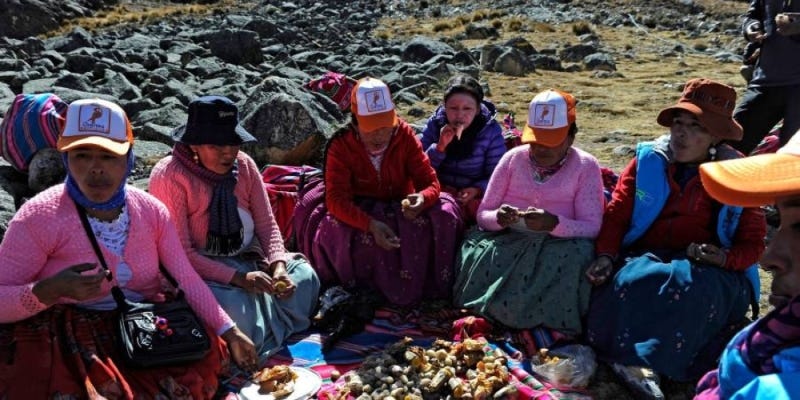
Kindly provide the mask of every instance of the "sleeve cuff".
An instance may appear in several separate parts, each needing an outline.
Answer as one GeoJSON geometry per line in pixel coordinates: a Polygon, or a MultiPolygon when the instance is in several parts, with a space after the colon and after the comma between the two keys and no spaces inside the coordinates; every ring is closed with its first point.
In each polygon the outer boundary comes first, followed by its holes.
{"type": "Polygon", "coordinates": [[[234,323],[232,320],[222,325],[216,332],[217,336],[221,336],[230,329],[236,326],[235,321],[234,323]]]}

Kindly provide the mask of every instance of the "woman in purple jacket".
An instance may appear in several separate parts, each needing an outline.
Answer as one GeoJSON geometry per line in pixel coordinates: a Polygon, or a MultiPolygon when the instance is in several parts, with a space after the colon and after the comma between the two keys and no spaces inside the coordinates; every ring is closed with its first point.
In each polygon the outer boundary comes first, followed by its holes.
{"type": "Polygon", "coordinates": [[[476,79],[466,75],[457,75],[449,80],[445,93],[443,105],[439,106],[427,123],[422,135],[421,142],[435,170],[444,191],[453,194],[460,205],[466,221],[474,223],[477,210],[491,175],[506,149],[501,127],[495,120],[495,106],[483,98],[483,90],[476,79]]]}

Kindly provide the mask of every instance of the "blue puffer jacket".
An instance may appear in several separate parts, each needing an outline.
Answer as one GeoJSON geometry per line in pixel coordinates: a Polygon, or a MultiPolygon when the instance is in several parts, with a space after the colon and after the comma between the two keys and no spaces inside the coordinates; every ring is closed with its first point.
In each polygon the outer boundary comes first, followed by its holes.
{"type": "Polygon", "coordinates": [[[481,107],[481,112],[487,122],[476,138],[471,155],[460,160],[449,158],[446,153],[442,153],[436,150],[441,128],[447,124],[447,119],[443,105],[439,107],[428,121],[421,137],[422,146],[436,171],[441,184],[457,188],[476,187],[484,191],[491,175],[506,149],[501,127],[495,119],[496,113],[495,107],[491,102],[484,100],[481,107]]]}

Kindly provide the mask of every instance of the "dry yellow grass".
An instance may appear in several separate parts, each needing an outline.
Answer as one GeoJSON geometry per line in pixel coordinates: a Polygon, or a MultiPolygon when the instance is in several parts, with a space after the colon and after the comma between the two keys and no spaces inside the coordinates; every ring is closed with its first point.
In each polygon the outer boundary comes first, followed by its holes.
{"type": "Polygon", "coordinates": [[[49,32],[43,36],[56,36],[64,34],[79,26],[91,32],[95,30],[111,26],[133,23],[145,23],[160,20],[171,16],[190,15],[205,15],[214,13],[234,6],[241,7],[243,2],[234,0],[221,0],[217,3],[208,5],[192,4],[162,4],[149,2],[123,1],[108,9],[99,11],[92,16],[65,21],[59,29],[49,32]]]}
{"type": "MultiPolygon", "coordinates": [[[[630,144],[662,134],[667,130],[654,123],[659,110],[677,101],[683,83],[693,77],[707,77],[731,85],[741,92],[746,84],[738,73],[739,63],[720,63],[706,53],[699,52],[693,49],[718,39],[711,34],[704,37],[691,38],[682,33],[653,31],[632,27],[614,29],[582,22],[566,24],[544,24],[517,17],[506,21],[506,28],[514,21],[523,25],[522,29],[501,29],[501,38],[492,39],[490,43],[501,43],[513,37],[523,37],[539,50],[567,44],[580,44],[575,30],[583,32],[589,29],[599,38],[603,48],[613,54],[620,77],[598,78],[593,71],[563,72],[540,70],[522,77],[512,77],[497,73],[483,72],[480,78],[490,83],[491,97],[501,113],[514,112],[519,125],[524,124],[528,103],[537,92],[551,87],[571,92],[579,100],[578,123],[581,129],[577,145],[594,153],[603,163],[619,171],[628,159],[612,155],[611,149],[622,144],[630,144]],[[679,44],[683,45],[684,51],[665,58],[663,51],[679,44]],[[605,138],[613,131],[625,131],[626,135],[614,135],[614,140],[604,143],[605,138]]],[[[421,20],[409,18],[402,21],[386,20],[376,31],[387,37],[401,39],[420,34],[436,37],[451,37],[464,31],[463,25],[448,23],[451,29],[442,29],[441,20],[435,19],[421,20]]],[[[432,100],[415,105],[432,112],[440,93],[432,92],[432,100]]],[[[468,48],[480,47],[490,41],[468,40],[462,42],[468,48]]],[[[486,10],[477,10],[470,20],[486,16],[486,10]]],[[[720,2],[724,7],[732,7],[734,3],[720,2]]],[[[735,3],[740,9],[746,5],[735,3]]]]}

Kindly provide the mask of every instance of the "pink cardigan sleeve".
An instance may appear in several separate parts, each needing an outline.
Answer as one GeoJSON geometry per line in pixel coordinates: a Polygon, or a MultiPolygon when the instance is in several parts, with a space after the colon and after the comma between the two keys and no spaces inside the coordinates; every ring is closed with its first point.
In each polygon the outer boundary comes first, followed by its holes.
{"type": "Polygon", "coordinates": [[[38,282],[37,277],[45,265],[49,252],[40,242],[37,235],[31,233],[24,222],[14,218],[11,222],[0,246],[0,297],[0,323],[10,323],[25,319],[47,309],[32,292],[32,288],[38,282]]]}
{"type": "Polygon", "coordinates": [[[193,181],[178,168],[177,161],[169,157],[161,160],[152,170],[149,185],[149,192],[163,202],[169,212],[177,230],[180,241],[191,264],[198,273],[205,279],[226,284],[230,282],[236,270],[224,264],[213,260],[199,253],[191,236],[189,220],[189,197],[194,186],[196,191],[201,183],[197,181],[197,185],[193,185],[193,181]]]}
{"type": "Polygon", "coordinates": [[[228,315],[218,303],[207,285],[192,267],[185,253],[177,232],[170,219],[169,211],[162,209],[158,220],[161,228],[157,243],[158,255],[164,267],[176,280],[186,295],[186,299],[193,309],[207,324],[215,329],[217,334],[221,334],[228,329],[235,325],[228,315]]]}
{"type": "Polygon", "coordinates": [[[592,157],[581,156],[576,161],[574,174],[576,183],[573,201],[574,218],[569,218],[558,214],[559,222],[550,234],[557,237],[573,237],[596,238],[601,228],[605,201],[603,191],[602,175],[597,160],[592,157]]]}
{"type": "Polygon", "coordinates": [[[490,231],[498,231],[504,229],[497,221],[497,212],[502,204],[508,190],[510,181],[513,174],[513,169],[511,168],[512,156],[516,153],[512,151],[505,153],[501,158],[490,178],[486,191],[477,212],[477,220],[478,224],[482,229],[490,231]]]}

